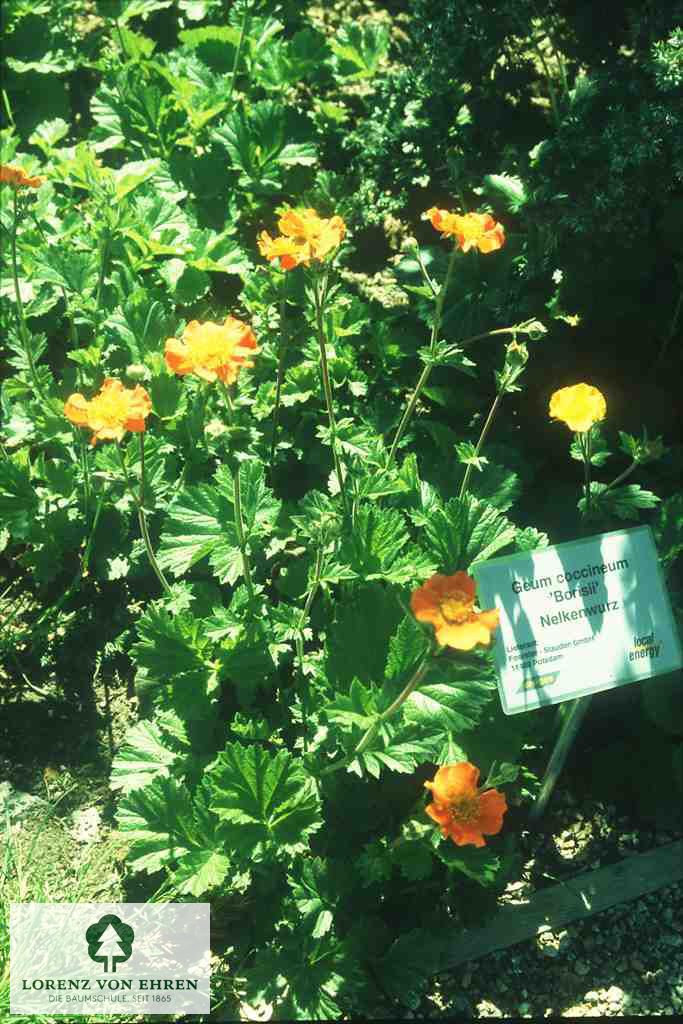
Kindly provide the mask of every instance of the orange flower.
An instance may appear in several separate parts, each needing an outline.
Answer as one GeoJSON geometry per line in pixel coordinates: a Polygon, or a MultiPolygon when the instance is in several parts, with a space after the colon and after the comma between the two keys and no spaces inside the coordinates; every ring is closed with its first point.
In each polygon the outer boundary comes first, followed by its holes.
{"type": "Polygon", "coordinates": [[[279,219],[278,225],[281,235],[273,239],[265,230],[258,238],[258,245],[260,254],[272,262],[279,259],[280,269],[289,270],[300,264],[308,265],[313,260],[321,261],[340,244],[345,235],[346,228],[343,219],[337,215],[327,219],[322,218],[311,208],[297,210],[293,209],[286,210],[279,219]]]}
{"type": "Polygon", "coordinates": [[[451,576],[435,574],[411,595],[411,608],[417,620],[434,624],[437,642],[442,646],[447,646],[460,650],[470,650],[478,644],[489,645],[492,632],[499,624],[499,610],[476,611],[474,607],[476,583],[466,572],[460,571],[451,576]]]}
{"type": "Polygon", "coordinates": [[[483,253],[490,253],[503,247],[505,240],[504,226],[494,220],[491,215],[475,213],[460,214],[452,213],[433,207],[426,212],[434,228],[442,233],[442,237],[453,236],[461,250],[465,252],[474,247],[483,253]]]}
{"type": "Polygon", "coordinates": [[[219,379],[227,384],[234,383],[241,368],[254,366],[250,356],[260,351],[251,328],[247,324],[229,315],[223,325],[210,322],[191,321],[184,330],[182,340],[171,338],[165,342],[165,359],[170,370],[181,375],[192,373],[211,383],[219,379]]]}
{"type": "Polygon", "coordinates": [[[494,789],[481,792],[477,787],[480,771],[468,761],[440,766],[433,781],[424,783],[425,787],[431,791],[434,801],[425,807],[426,812],[440,827],[443,837],[450,837],[457,846],[470,844],[480,848],[486,845],[484,835],[494,835],[500,832],[507,807],[505,796],[494,789]]]}
{"type": "Polygon", "coordinates": [[[7,165],[0,165],[0,183],[6,183],[17,189],[26,187],[39,188],[44,182],[44,178],[37,176],[30,177],[23,169],[17,168],[7,165]]]}
{"type": "Polygon", "coordinates": [[[74,424],[90,428],[94,432],[90,442],[93,446],[99,440],[121,440],[126,431],[141,432],[145,431],[145,419],[152,410],[151,400],[145,389],[139,385],[131,389],[126,389],[119,379],[106,378],[99,393],[90,402],[80,393],[72,394],[64,405],[65,416],[74,424]]]}
{"type": "Polygon", "coordinates": [[[549,415],[553,418],[561,420],[572,430],[576,432],[586,432],[597,422],[605,418],[606,412],[606,402],[604,397],[598,389],[585,383],[581,383],[576,385],[563,388],[554,392],[550,398],[549,415]]]}

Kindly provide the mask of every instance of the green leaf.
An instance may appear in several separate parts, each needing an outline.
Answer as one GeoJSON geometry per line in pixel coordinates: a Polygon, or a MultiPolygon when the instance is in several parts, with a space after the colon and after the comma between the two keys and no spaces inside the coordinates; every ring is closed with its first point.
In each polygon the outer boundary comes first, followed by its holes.
{"type": "MultiPolygon", "coordinates": [[[[242,561],[234,520],[232,477],[227,467],[221,466],[215,475],[215,485],[203,485],[186,489],[170,507],[161,538],[159,560],[162,568],[167,568],[178,577],[207,555],[219,581],[234,584],[242,573],[242,561]]],[[[271,534],[280,509],[280,503],[265,484],[265,470],[260,462],[252,461],[241,464],[240,475],[244,524],[249,543],[253,544],[271,534]]]]}
{"type": "Polygon", "coordinates": [[[124,164],[114,172],[115,191],[116,197],[119,201],[143,183],[153,177],[160,167],[160,162],[157,158],[149,160],[139,161],[124,164]]]}
{"type": "Polygon", "coordinates": [[[366,20],[362,24],[351,22],[340,27],[335,38],[330,41],[330,46],[336,58],[335,65],[337,73],[342,77],[352,80],[373,77],[379,69],[381,61],[387,56],[390,38],[388,26],[376,21],[366,20]]]}
{"type": "Polygon", "coordinates": [[[241,171],[240,184],[246,187],[259,186],[271,190],[281,183],[280,167],[298,164],[307,166],[315,163],[317,158],[315,146],[307,141],[298,142],[291,140],[286,109],[270,100],[263,100],[253,104],[247,115],[242,107],[235,109],[218,128],[213,130],[212,137],[226,147],[233,166],[241,171]]]}
{"type": "Polygon", "coordinates": [[[46,155],[69,133],[69,126],[66,121],[60,118],[56,118],[51,120],[46,120],[37,125],[33,132],[29,137],[29,143],[39,147],[46,155]]]}
{"type": "Polygon", "coordinates": [[[133,870],[154,873],[170,861],[180,859],[189,852],[189,838],[193,830],[193,814],[190,794],[188,788],[169,777],[158,777],[144,788],[133,790],[121,800],[117,813],[117,818],[121,832],[130,834],[126,837],[132,841],[128,863],[133,870]]]}
{"type": "Polygon", "coordinates": [[[463,499],[452,499],[443,507],[436,505],[426,512],[411,513],[413,520],[418,527],[424,526],[426,541],[437,562],[440,573],[451,574],[462,569],[467,570],[476,561],[483,561],[515,541],[517,531],[515,526],[497,509],[490,503],[468,495],[463,499]]]}
{"type": "MultiPolygon", "coordinates": [[[[205,783],[197,789],[193,800],[187,787],[170,778],[158,777],[145,788],[134,790],[122,799],[117,814],[120,830],[132,842],[127,861],[134,871],[145,871],[150,874],[165,867],[172,871],[170,882],[176,886],[179,893],[198,897],[208,890],[224,884],[230,868],[230,860],[225,851],[225,839],[220,826],[207,808],[207,791],[205,783]]],[[[233,874],[232,881],[239,885],[243,879],[233,874]]]]}
{"type": "Polygon", "coordinates": [[[321,938],[329,931],[333,923],[335,906],[340,896],[328,874],[327,861],[316,857],[297,861],[295,869],[288,876],[287,880],[297,908],[303,919],[303,924],[313,939],[321,938]]]}
{"type": "Polygon", "coordinates": [[[151,605],[137,623],[138,642],[132,645],[131,652],[137,663],[136,684],[143,688],[153,687],[158,701],[165,698],[183,719],[197,719],[209,717],[212,711],[209,697],[216,685],[213,665],[205,656],[208,639],[199,635],[201,623],[188,613],[172,618],[165,609],[151,605]]]}
{"type": "Polygon", "coordinates": [[[329,626],[326,647],[325,671],[336,692],[347,693],[354,677],[364,684],[379,683],[383,678],[391,638],[404,616],[401,607],[385,588],[377,584],[358,587],[351,597],[337,602],[334,622],[329,626]]]}
{"type": "Polygon", "coordinates": [[[487,465],[488,459],[477,454],[475,445],[470,442],[466,441],[464,442],[456,443],[455,448],[456,454],[459,462],[464,465],[471,465],[475,468],[480,471],[487,465]]]}
{"type": "Polygon", "coordinates": [[[516,472],[494,463],[488,463],[480,474],[475,475],[469,485],[474,496],[503,512],[507,511],[519,498],[522,490],[519,476],[516,472]]]}
{"type": "Polygon", "coordinates": [[[434,867],[434,859],[431,849],[424,842],[413,840],[399,843],[394,853],[394,860],[404,877],[411,881],[421,881],[430,877],[434,867]]]}
{"type": "Polygon", "coordinates": [[[110,783],[111,788],[125,792],[145,786],[157,776],[168,777],[170,768],[178,758],[178,754],[167,747],[161,728],[155,722],[141,721],[129,729],[124,742],[114,758],[110,783]]]}
{"type": "Polygon", "coordinates": [[[450,839],[444,838],[435,829],[433,842],[436,855],[451,871],[459,871],[484,886],[489,886],[495,883],[501,863],[500,858],[488,847],[479,848],[469,845],[458,847],[450,839]]]}
{"type": "Polygon", "coordinates": [[[356,517],[353,535],[344,539],[339,558],[361,578],[367,580],[383,580],[399,584],[413,583],[428,577],[435,571],[435,562],[414,545],[409,544],[409,536],[404,516],[396,509],[383,509],[367,506],[360,509],[356,517]]]}
{"type": "Polygon", "coordinates": [[[390,679],[398,678],[408,674],[415,669],[425,654],[429,644],[425,631],[413,617],[405,617],[390,642],[385,671],[385,678],[390,679]]]}
{"type": "Polygon", "coordinates": [[[520,178],[505,174],[490,174],[484,176],[484,186],[487,191],[502,199],[508,211],[514,214],[519,212],[528,200],[525,186],[520,178]]]}
{"type": "Polygon", "coordinates": [[[210,278],[206,272],[189,265],[183,259],[175,258],[165,262],[160,269],[160,275],[168,286],[170,293],[179,304],[188,306],[193,304],[208,292],[211,284],[210,278]]]}
{"type": "Polygon", "coordinates": [[[232,504],[222,490],[207,484],[185,489],[171,505],[164,523],[158,555],[159,563],[164,570],[169,570],[176,577],[183,575],[193,565],[208,556],[219,582],[234,584],[242,574],[242,561],[235,528],[232,504]]]}
{"type": "Polygon", "coordinates": [[[97,282],[97,256],[92,252],[81,252],[65,247],[48,246],[41,249],[41,261],[36,273],[38,279],[56,284],[65,289],[70,294],[85,296],[94,292],[97,282]]]}
{"type": "Polygon", "coordinates": [[[299,762],[283,749],[274,755],[259,747],[244,748],[238,742],[228,745],[207,770],[213,793],[211,808],[223,822],[229,847],[246,860],[263,860],[268,850],[285,848],[290,854],[306,850],[309,836],[321,827],[322,821],[319,799],[313,779],[308,776],[299,762]]]}
{"type": "MultiPolygon", "coordinates": [[[[608,485],[592,482],[590,487],[592,512],[604,516],[615,516],[621,519],[628,520],[638,519],[639,509],[652,508],[660,501],[659,497],[652,492],[642,489],[640,485],[634,484],[625,485],[608,489],[608,485]]],[[[578,503],[579,511],[586,512],[586,500],[583,496],[578,503]]]]}
{"type": "Polygon", "coordinates": [[[515,546],[518,551],[527,551],[547,547],[549,543],[548,535],[535,529],[534,527],[518,528],[515,540],[515,546]]]}
{"type": "MultiPolygon", "coordinates": [[[[608,448],[607,442],[601,434],[597,425],[592,428],[590,444],[590,463],[598,468],[604,465],[607,460],[612,454],[608,448]]],[[[570,447],[570,453],[572,458],[579,462],[584,462],[584,456],[580,445],[575,436],[570,447]]]]}
{"type": "Polygon", "coordinates": [[[664,501],[657,518],[652,525],[658,552],[663,566],[670,566],[683,552],[683,492],[678,492],[664,501]]]}
{"type": "Polygon", "coordinates": [[[424,679],[408,698],[402,709],[404,720],[422,725],[428,733],[437,729],[445,733],[452,731],[457,735],[465,730],[472,729],[478,722],[484,709],[491,700],[495,685],[493,669],[486,660],[479,658],[472,664],[463,664],[459,659],[436,664],[429,669],[424,679]]]}
{"type": "Polygon", "coordinates": [[[38,513],[39,503],[31,479],[29,468],[14,457],[0,460],[0,523],[9,529],[14,539],[22,541],[28,538],[38,513]]]}
{"type": "Polygon", "coordinates": [[[373,968],[384,989],[395,999],[414,1010],[418,1008],[428,983],[439,969],[446,940],[443,935],[438,935],[424,929],[415,929],[398,936],[380,959],[374,961],[373,968]]]}
{"type": "Polygon", "coordinates": [[[252,968],[246,971],[247,997],[251,1003],[277,1005],[278,1018],[284,1020],[321,1021],[337,1020],[343,1016],[337,999],[344,989],[356,989],[361,982],[359,969],[353,957],[349,956],[342,942],[335,940],[330,933],[319,939],[312,939],[300,929],[292,932],[284,927],[279,930],[279,942],[261,948],[252,968]]]}

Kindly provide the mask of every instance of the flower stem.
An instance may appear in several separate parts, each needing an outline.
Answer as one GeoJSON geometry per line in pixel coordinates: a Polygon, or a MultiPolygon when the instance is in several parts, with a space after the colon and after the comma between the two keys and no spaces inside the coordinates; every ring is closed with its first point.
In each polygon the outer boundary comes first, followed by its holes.
{"type": "Polygon", "coordinates": [[[629,476],[638,465],[638,461],[634,460],[629,466],[610,483],[606,485],[606,491],[616,486],[629,476]]]}
{"type": "Polygon", "coordinates": [[[585,506],[584,518],[588,517],[590,509],[590,429],[584,433],[577,433],[577,439],[582,453],[584,465],[584,493],[586,508],[585,506]]]}
{"type": "Polygon", "coordinates": [[[278,356],[277,378],[273,420],[270,460],[271,471],[274,463],[278,433],[281,402],[281,394],[284,377],[286,354],[286,338],[284,327],[286,304],[286,276],[283,275],[280,302],[280,342],[278,356]]]}
{"type": "Polygon", "coordinates": [[[247,34],[251,14],[252,2],[249,0],[245,4],[244,14],[242,20],[238,42],[233,63],[229,92],[227,98],[227,105],[230,106],[235,85],[236,77],[238,71],[244,45],[245,38],[247,34]]]}
{"type": "Polygon", "coordinates": [[[418,667],[402,691],[390,706],[383,712],[379,714],[368,728],[352,753],[341,761],[322,769],[321,775],[330,774],[346,767],[358,756],[365,751],[372,742],[382,724],[396,712],[419,684],[424,677],[434,652],[431,644],[423,657],[418,667]]]}
{"type": "Polygon", "coordinates": [[[143,503],[145,482],[144,455],[144,434],[140,433],[141,470],[140,477],[140,491],[139,496],[135,493],[120,442],[115,444],[124,475],[126,486],[137,507],[138,519],[142,536],[149,562],[159,582],[167,596],[172,596],[172,591],[157,561],[151,541],[143,503]]]}
{"type": "Polygon", "coordinates": [[[16,188],[13,192],[13,218],[11,240],[11,251],[12,271],[20,336],[23,343],[32,380],[38,394],[43,401],[47,400],[36,369],[25,319],[25,314],[19,286],[17,263],[17,249],[16,245],[17,237],[18,211],[18,194],[16,188]]]}
{"type": "Polygon", "coordinates": [[[301,698],[303,725],[303,749],[306,754],[308,747],[308,708],[307,693],[304,675],[303,663],[304,655],[303,645],[304,641],[303,632],[310,610],[313,601],[319,587],[323,555],[323,547],[322,542],[317,551],[312,583],[309,589],[306,600],[298,626],[298,630],[296,638],[296,647],[299,666],[299,674],[301,690],[301,698]]]}
{"type": "MultiPolygon", "coordinates": [[[[234,518],[236,534],[242,562],[242,568],[250,604],[254,602],[254,591],[250,568],[242,509],[240,470],[240,463],[235,459],[232,466],[234,518]]],[[[234,406],[227,386],[224,381],[220,381],[222,391],[228,412],[228,420],[232,423],[234,415],[234,406]]]]}
{"type": "MultiPolygon", "coordinates": [[[[479,456],[505,393],[506,389],[503,387],[498,392],[489,412],[488,416],[485,422],[475,449],[474,458],[479,456]]],[[[458,498],[463,499],[466,494],[473,467],[471,462],[466,467],[458,498]]]]}
{"type": "MultiPolygon", "coordinates": [[[[414,410],[431,373],[432,364],[428,362],[424,365],[417,383],[403,414],[392,443],[389,454],[389,462],[393,461],[399,443],[412,417],[414,410]]],[[[434,353],[439,334],[446,295],[454,267],[458,248],[454,246],[452,250],[444,283],[435,298],[434,318],[430,341],[430,354],[434,353]]]]}
{"type": "Polygon", "coordinates": [[[337,430],[326,350],[326,343],[323,319],[324,306],[326,291],[326,279],[322,290],[320,286],[321,282],[317,276],[314,281],[316,328],[321,360],[321,366],[323,386],[327,409],[334,466],[342,498],[345,515],[349,513],[348,499],[340,456],[338,449],[337,430]]]}
{"type": "Polygon", "coordinates": [[[247,549],[242,512],[240,476],[240,464],[236,461],[233,473],[233,492],[235,525],[238,543],[241,554],[243,573],[250,603],[254,602],[254,592],[247,549]]]}

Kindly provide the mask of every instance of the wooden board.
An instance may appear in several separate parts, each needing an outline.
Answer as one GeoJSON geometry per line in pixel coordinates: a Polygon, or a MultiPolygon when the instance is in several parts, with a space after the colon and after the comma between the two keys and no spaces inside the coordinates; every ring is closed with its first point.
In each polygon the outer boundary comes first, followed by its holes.
{"type": "Polygon", "coordinates": [[[534,894],[526,904],[517,904],[503,907],[487,926],[460,933],[456,940],[452,953],[446,955],[441,972],[489,953],[535,937],[542,926],[549,926],[554,930],[576,920],[583,919],[615,905],[667,886],[683,879],[683,841],[678,841],[641,854],[634,855],[616,864],[583,874],[571,880],[557,884],[534,894]]]}

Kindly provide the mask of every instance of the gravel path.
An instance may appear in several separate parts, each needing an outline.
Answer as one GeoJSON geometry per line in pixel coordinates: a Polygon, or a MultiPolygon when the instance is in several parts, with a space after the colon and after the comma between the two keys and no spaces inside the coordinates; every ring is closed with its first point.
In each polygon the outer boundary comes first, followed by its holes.
{"type": "MultiPolygon", "coordinates": [[[[532,939],[465,964],[438,978],[415,1017],[434,1018],[457,1015],[472,1018],[501,1017],[525,1018],[683,1014],[683,883],[679,882],[555,931],[550,926],[532,939]]],[[[550,885],[680,838],[682,833],[636,830],[611,807],[597,803],[579,813],[568,795],[547,822],[545,834],[523,833],[522,842],[529,855],[520,879],[509,883],[500,904],[522,901],[544,884],[550,885]]]]}

